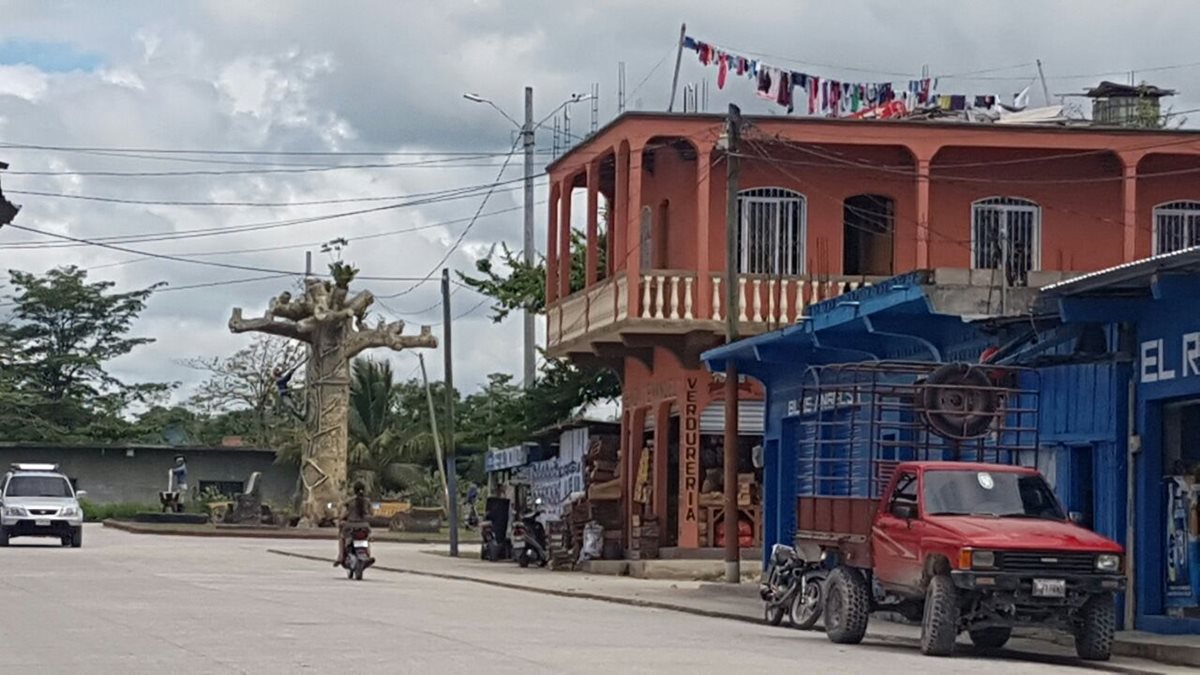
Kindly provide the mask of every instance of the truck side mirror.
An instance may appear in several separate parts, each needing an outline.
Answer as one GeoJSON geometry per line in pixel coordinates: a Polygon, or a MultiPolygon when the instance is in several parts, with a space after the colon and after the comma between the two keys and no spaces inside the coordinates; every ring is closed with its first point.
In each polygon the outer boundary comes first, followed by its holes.
{"type": "Polygon", "coordinates": [[[891,509],[892,515],[898,518],[906,520],[912,520],[917,518],[918,512],[916,504],[909,502],[903,502],[897,501],[892,504],[891,509]]]}

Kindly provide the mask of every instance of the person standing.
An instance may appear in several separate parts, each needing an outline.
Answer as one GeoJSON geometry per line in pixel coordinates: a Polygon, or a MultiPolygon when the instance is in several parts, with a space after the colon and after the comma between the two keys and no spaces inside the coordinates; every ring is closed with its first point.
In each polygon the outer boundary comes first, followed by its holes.
{"type": "Polygon", "coordinates": [[[183,505],[188,489],[188,468],[184,456],[180,455],[175,457],[175,465],[170,472],[170,482],[169,491],[173,491],[178,493],[179,504],[183,505]]]}

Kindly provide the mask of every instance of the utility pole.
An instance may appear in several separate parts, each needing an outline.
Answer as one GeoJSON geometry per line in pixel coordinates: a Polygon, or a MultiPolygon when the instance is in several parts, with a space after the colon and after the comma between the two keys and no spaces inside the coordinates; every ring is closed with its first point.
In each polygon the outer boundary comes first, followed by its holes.
{"type": "Polygon", "coordinates": [[[446,465],[443,455],[442,446],[437,424],[435,406],[423,356],[419,352],[418,357],[427,400],[430,417],[431,432],[434,444],[435,456],[439,466],[442,480],[443,500],[448,510],[450,501],[447,473],[445,469],[446,465]]]}
{"type": "Polygon", "coordinates": [[[681,27],[679,38],[669,101],[667,109],[667,113],[672,111],[675,100],[680,70],[683,48],[686,36],[686,22],[681,27]]]}
{"type": "MultiPolygon", "coordinates": [[[[535,133],[533,117],[533,87],[526,87],[524,123],[522,130],[524,151],[524,210],[523,249],[524,260],[527,265],[533,267],[535,254],[534,239],[534,159],[535,133]]],[[[536,376],[535,345],[535,315],[527,308],[523,316],[523,384],[525,389],[531,388],[535,382],[536,376]]]]}
{"type": "Polygon", "coordinates": [[[1041,60],[1037,58],[1036,64],[1043,91],[1044,96],[1047,106],[1051,105],[1050,93],[1049,92],[1048,87],[1043,70],[1043,66],[1041,60]]]}
{"type": "Polygon", "coordinates": [[[305,274],[306,278],[311,277],[312,275],[312,251],[306,251],[305,256],[305,274]]]}
{"type": "Polygon", "coordinates": [[[452,348],[451,334],[452,328],[450,282],[449,270],[444,268],[441,283],[444,329],[444,384],[446,391],[446,473],[448,481],[449,498],[448,502],[450,526],[450,557],[459,556],[458,543],[459,523],[455,436],[455,407],[453,377],[452,348]]]}
{"type": "MultiPolygon", "coordinates": [[[[723,460],[724,468],[724,518],[726,583],[740,583],[740,551],[738,533],[739,512],[737,503],[738,481],[738,438],[739,416],[738,383],[739,377],[736,363],[729,359],[725,368],[725,420],[723,460]]],[[[740,108],[730,103],[726,131],[727,193],[726,252],[726,344],[731,344],[738,339],[738,317],[740,312],[738,286],[738,240],[739,218],[738,199],[740,175],[739,141],[741,122],[740,108]]]]}

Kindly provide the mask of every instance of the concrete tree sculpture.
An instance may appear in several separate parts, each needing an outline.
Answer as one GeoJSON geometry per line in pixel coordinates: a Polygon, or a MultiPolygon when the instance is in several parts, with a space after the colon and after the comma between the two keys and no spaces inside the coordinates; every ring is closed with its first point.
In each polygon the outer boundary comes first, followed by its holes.
{"type": "Polygon", "coordinates": [[[257,332],[293,339],[307,344],[309,349],[304,390],[306,437],[300,472],[303,486],[302,523],[315,525],[328,517],[327,504],[338,504],[344,499],[347,472],[350,383],[350,362],[359,353],[371,348],[387,348],[397,351],[413,348],[435,348],[438,344],[429,326],[423,326],[419,335],[403,335],[405,323],[379,321],[375,327],[367,327],[364,318],[375,297],[366,289],[350,296],[349,285],[359,271],[340,261],[330,266],[332,281],[306,278],[303,296],[295,299],[287,291],[272,299],[263,317],[245,319],[241,308],[234,308],[228,326],[233,333],[257,332]]]}

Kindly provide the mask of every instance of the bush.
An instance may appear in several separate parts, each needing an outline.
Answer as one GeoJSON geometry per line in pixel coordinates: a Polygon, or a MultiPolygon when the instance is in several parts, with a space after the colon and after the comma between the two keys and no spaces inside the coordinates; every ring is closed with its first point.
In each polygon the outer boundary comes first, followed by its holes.
{"type": "Polygon", "coordinates": [[[159,505],[130,502],[98,504],[82,499],[81,504],[85,520],[89,522],[97,522],[109,519],[124,520],[130,520],[135,514],[145,512],[157,512],[162,509],[159,505]]]}

